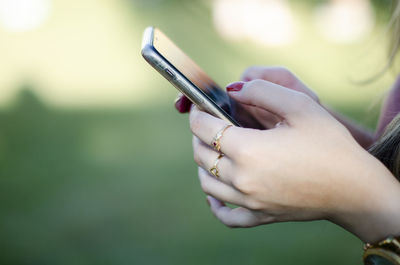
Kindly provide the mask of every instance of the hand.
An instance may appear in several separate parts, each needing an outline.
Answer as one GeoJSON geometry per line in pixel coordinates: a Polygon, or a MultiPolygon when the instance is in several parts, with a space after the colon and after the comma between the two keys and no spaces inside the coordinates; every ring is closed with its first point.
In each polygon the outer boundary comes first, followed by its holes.
{"type": "Polygon", "coordinates": [[[217,218],[230,227],[248,227],[275,222],[328,219],[342,226],[355,234],[365,241],[377,240],[388,232],[400,232],[398,206],[400,202],[400,185],[383,165],[359,146],[348,131],[314,100],[304,94],[267,81],[255,80],[245,84],[239,92],[229,92],[230,96],[242,104],[249,105],[269,111],[283,120],[280,126],[269,130],[258,130],[232,127],[227,130],[221,139],[221,150],[225,155],[218,164],[219,178],[212,177],[208,172],[218,155],[209,144],[218,131],[225,126],[225,122],[195,108],[191,111],[190,118],[191,129],[194,135],[193,142],[195,160],[199,167],[199,176],[202,188],[209,196],[212,211],[217,218]],[[225,206],[221,201],[227,202],[240,206],[234,209],[225,206]],[[398,223],[389,222],[394,218],[398,223]]]}
{"type": "MultiPolygon", "coordinates": [[[[313,99],[317,102],[319,102],[318,96],[303,83],[289,70],[283,67],[271,67],[253,66],[246,69],[242,75],[241,79],[244,81],[249,81],[257,79],[262,79],[309,95],[313,99]]],[[[255,128],[266,128],[264,129],[272,128],[281,121],[280,118],[263,109],[252,106],[240,104],[235,104],[235,110],[232,112],[236,115],[233,117],[246,127],[255,128]],[[251,116],[245,114],[246,112],[251,113],[251,116]]],[[[181,94],[179,94],[176,101],[175,106],[178,111],[182,113],[188,112],[190,109],[191,103],[186,97],[181,94]]]]}
{"type": "MultiPolygon", "coordinates": [[[[246,69],[243,73],[241,79],[244,81],[248,81],[258,79],[262,79],[306,94],[316,102],[322,106],[317,95],[302,82],[289,70],[283,67],[273,67],[253,66],[246,69]]],[[[374,142],[374,133],[368,129],[345,117],[331,110],[325,106],[323,106],[326,110],[348,129],[357,142],[366,149],[374,142]]],[[[276,120],[274,116],[252,114],[255,118],[264,116],[264,122],[260,121],[266,128],[270,128],[272,123],[276,120]]],[[[252,112],[252,108],[248,108],[245,110],[252,112]]]]}

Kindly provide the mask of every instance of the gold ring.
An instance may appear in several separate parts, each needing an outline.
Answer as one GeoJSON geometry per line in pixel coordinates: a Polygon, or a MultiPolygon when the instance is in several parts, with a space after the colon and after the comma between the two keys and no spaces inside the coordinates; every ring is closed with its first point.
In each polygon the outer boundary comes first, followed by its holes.
{"type": "Polygon", "coordinates": [[[213,167],[210,168],[209,171],[211,174],[217,178],[219,178],[219,171],[217,167],[219,162],[224,155],[223,154],[219,154],[219,155],[215,161],[213,167]]]}
{"type": "Polygon", "coordinates": [[[220,152],[221,149],[220,140],[225,132],[228,128],[233,127],[231,126],[233,125],[229,124],[225,126],[215,135],[214,139],[213,137],[212,145],[217,152],[220,152]]]}

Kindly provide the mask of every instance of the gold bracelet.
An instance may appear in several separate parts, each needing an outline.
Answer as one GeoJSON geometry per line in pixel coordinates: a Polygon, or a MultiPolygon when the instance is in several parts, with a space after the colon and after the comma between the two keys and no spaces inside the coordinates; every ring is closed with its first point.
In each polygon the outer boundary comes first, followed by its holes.
{"type": "Polygon", "coordinates": [[[396,265],[400,265],[400,237],[395,237],[391,236],[375,244],[371,244],[367,243],[363,246],[365,251],[363,256],[363,260],[365,265],[388,265],[392,264],[396,265]]]}

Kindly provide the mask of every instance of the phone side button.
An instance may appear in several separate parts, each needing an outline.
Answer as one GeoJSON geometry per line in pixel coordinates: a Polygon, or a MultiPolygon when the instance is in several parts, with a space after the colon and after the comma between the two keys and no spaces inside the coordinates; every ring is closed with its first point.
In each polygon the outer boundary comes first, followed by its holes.
{"type": "Polygon", "coordinates": [[[172,70],[170,70],[167,68],[166,67],[165,72],[172,80],[175,76],[171,71],[172,70]]]}

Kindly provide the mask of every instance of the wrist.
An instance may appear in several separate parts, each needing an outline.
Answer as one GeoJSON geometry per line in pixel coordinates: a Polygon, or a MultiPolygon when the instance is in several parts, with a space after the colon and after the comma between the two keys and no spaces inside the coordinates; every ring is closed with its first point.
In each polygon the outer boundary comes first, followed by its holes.
{"type": "Polygon", "coordinates": [[[380,241],[390,236],[400,236],[400,216],[399,211],[400,199],[397,194],[397,197],[389,196],[386,198],[380,198],[377,204],[378,209],[372,209],[360,218],[364,218],[356,223],[356,227],[353,232],[365,243],[375,243],[380,241]]]}
{"type": "Polygon", "coordinates": [[[331,220],[354,234],[366,243],[373,243],[381,240],[391,235],[396,236],[400,236],[400,184],[384,165],[372,156],[368,154],[368,159],[362,163],[364,167],[359,178],[359,183],[353,186],[350,196],[344,196],[345,200],[341,202],[344,206],[340,205],[331,220]]]}

